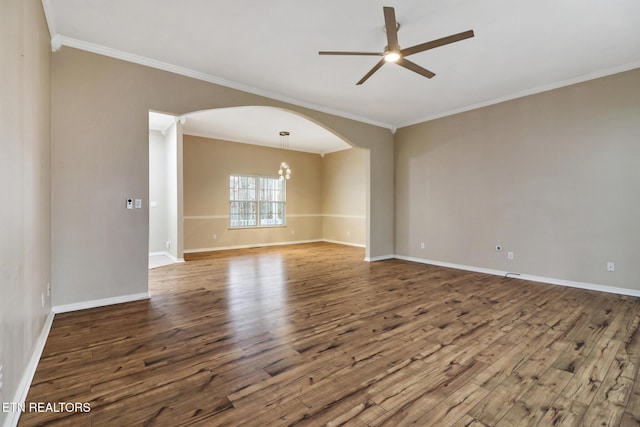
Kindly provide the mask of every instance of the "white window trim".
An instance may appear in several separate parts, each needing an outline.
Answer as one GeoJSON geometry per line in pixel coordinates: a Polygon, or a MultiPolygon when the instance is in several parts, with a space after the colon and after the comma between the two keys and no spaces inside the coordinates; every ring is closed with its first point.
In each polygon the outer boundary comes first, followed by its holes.
{"type": "MultiPolygon", "coordinates": [[[[260,178],[269,179],[280,180],[280,178],[276,176],[267,176],[247,174],[237,174],[231,173],[229,177],[233,176],[240,177],[251,177],[256,178],[257,185],[256,186],[256,201],[246,201],[248,202],[256,202],[256,225],[242,226],[233,226],[231,223],[232,219],[231,208],[231,203],[233,202],[228,194],[229,202],[229,224],[228,229],[231,230],[263,228],[281,228],[287,226],[286,201],[286,180],[283,184],[284,186],[283,190],[284,200],[281,202],[277,202],[283,204],[283,224],[276,224],[260,225],[260,204],[262,200],[260,200],[260,178]]],[[[230,190],[228,186],[227,190],[230,190]]]]}

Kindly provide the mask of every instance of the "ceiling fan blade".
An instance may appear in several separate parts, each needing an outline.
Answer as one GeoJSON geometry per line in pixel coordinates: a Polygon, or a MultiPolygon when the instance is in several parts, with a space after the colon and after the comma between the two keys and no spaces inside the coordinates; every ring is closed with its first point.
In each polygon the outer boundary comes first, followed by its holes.
{"type": "Polygon", "coordinates": [[[365,56],[382,56],[382,54],[381,53],[369,52],[360,52],[338,51],[321,51],[320,50],[319,55],[344,55],[365,56]]]}
{"type": "Polygon", "coordinates": [[[432,72],[408,60],[404,58],[400,58],[396,63],[401,66],[421,75],[428,78],[431,78],[435,76],[435,73],[432,72]]]}
{"type": "Polygon", "coordinates": [[[386,60],[382,59],[359,81],[355,84],[357,85],[361,85],[362,84],[368,79],[380,68],[384,65],[385,61],[386,60]]]}
{"type": "Polygon", "coordinates": [[[465,39],[474,37],[474,33],[472,29],[467,31],[463,32],[431,41],[417,45],[401,50],[402,56],[407,56],[424,51],[442,46],[448,44],[460,41],[465,39]]]}
{"type": "Polygon", "coordinates": [[[393,7],[384,7],[385,28],[387,37],[387,48],[391,51],[398,51],[399,47],[397,35],[397,22],[395,16],[395,12],[393,7]]]}

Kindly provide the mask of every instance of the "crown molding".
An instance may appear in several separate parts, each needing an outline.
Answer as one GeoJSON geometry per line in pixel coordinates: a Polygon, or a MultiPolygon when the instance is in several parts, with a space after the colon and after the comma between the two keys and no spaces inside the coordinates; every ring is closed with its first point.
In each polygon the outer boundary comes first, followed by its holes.
{"type": "Polygon", "coordinates": [[[54,37],[56,40],[56,45],[69,47],[153,68],[162,70],[226,87],[291,104],[321,112],[368,124],[382,128],[391,129],[393,125],[376,121],[368,118],[355,115],[342,111],[333,109],[291,98],[248,85],[228,80],[212,75],[139,55],[84,41],[57,34],[52,38],[52,47],[54,37]]]}
{"type": "Polygon", "coordinates": [[[57,34],[55,27],[53,16],[53,10],[51,6],[51,0],[42,0],[42,5],[50,36],[52,40],[57,34]]]}
{"type": "Polygon", "coordinates": [[[53,11],[49,0],[41,0],[51,39],[52,52],[57,52],[63,45],[70,47],[162,70],[265,97],[321,112],[388,129],[395,135],[397,129],[477,109],[544,92],[635,69],[640,67],[640,61],[637,61],[584,75],[510,94],[478,103],[398,124],[383,123],[375,120],[284,96],[261,89],[165,62],[65,36],[57,33],[53,11]]]}
{"type": "Polygon", "coordinates": [[[640,68],[640,61],[635,61],[630,63],[608,69],[602,70],[553,83],[518,92],[501,97],[482,102],[441,113],[404,123],[397,126],[400,128],[426,122],[445,117],[489,106],[516,99],[549,91],[592,80],[640,68]]]}
{"type": "MultiPolygon", "coordinates": [[[[184,135],[221,141],[254,145],[278,149],[281,148],[276,144],[270,144],[247,140],[248,139],[237,138],[226,136],[220,136],[212,135],[206,132],[190,131],[184,132],[184,135]]],[[[347,146],[333,150],[324,151],[312,150],[306,150],[299,147],[293,148],[289,148],[289,151],[317,154],[323,156],[326,154],[330,154],[349,149],[354,147],[345,143],[347,146]]]]}

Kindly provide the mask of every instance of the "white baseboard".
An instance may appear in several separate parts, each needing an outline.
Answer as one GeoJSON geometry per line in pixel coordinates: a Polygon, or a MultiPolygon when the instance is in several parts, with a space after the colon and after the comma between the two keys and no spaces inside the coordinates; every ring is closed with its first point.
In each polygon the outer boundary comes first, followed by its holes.
{"type": "MultiPolygon", "coordinates": [[[[34,350],[22,376],[17,390],[15,396],[12,401],[14,403],[23,403],[25,402],[39,362],[49,334],[55,314],[53,311],[48,314],[39,336],[35,344],[34,350]]],[[[14,412],[8,412],[4,424],[5,427],[13,427],[17,426],[22,411],[16,411],[14,412]]]]}
{"type": "Polygon", "coordinates": [[[383,256],[369,257],[365,257],[364,261],[369,262],[373,262],[387,260],[396,258],[396,256],[394,255],[381,255],[383,256]]]}
{"type": "Polygon", "coordinates": [[[309,240],[289,241],[279,242],[261,243],[242,245],[225,246],[217,247],[205,248],[189,249],[185,249],[183,253],[192,253],[207,252],[227,250],[252,248],[261,247],[277,246],[286,245],[298,244],[311,243],[321,242],[324,240],[318,239],[316,240],[309,240]]]}
{"type": "Polygon", "coordinates": [[[640,297],[640,290],[616,287],[605,285],[582,282],[525,274],[511,272],[472,266],[463,265],[433,260],[424,259],[399,255],[393,256],[398,259],[426,264],[439,266],[493,275],[501,276],[518,279],[563,286],[595,291],[611,293],[636,297],[640,297]]]}
{"type": "Polygon", "coordinates": [[[160,251],[162,252],[149,252],[149,256],[165,256],[167,257],[175,263],[183,263],[185,262],[184,258],[178,258],[174,256],[170,253],[165,251],[160,251]]]}
{"type": "Polygon", "coordinates": [[[144,293],[141,293],[108,298],[86,301],[58,306],[54,306],[52,310],[55,314],[100,307],[110,305],[142,300],[151,298],[148,292],[144,293]]]}
{"type": "Polygon", "coordinates": [[[166,256],[170,259],[175,263],[183,263],[186,261],[182,258],[178,258],[175,256],[167,252],[165,252],[164,255],[166,256]]]}
{"type": "Polygon", "coordinates": [[[607,285],[595,284],[584,282],[579,282],[560,279],[550,278],[532,275],[522,274],[522,275],[515,277],[520,279],[533,281],[557,285],[583,289],[616,294],[638,297],[640,297],[640,290],[616,287],[607,285]]]}
{"type": "Polygon", "coordinates": [[[366,245],[364,244],[359,244],[357,243],[340,241],[327,239],[322,239],[323,242],[331,243],[349,246],[357,247],[362,248],[366,248],[366,245]]]}

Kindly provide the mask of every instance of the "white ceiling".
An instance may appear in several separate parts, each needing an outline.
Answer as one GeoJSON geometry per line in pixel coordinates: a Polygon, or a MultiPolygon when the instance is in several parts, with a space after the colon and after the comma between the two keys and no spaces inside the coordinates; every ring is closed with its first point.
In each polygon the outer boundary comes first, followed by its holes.
{"type": "MultiPolygon", "coordinates": [[[[184,120],[183,133],[191,135],[230,141],[276,147],[281,147],[283,142],[279,134],[280,130],[290,132],[287,143],[288,149],[319,154],[325,154],[350,148],[350,146],[339,137],[324,128],[305,118],[289,111],[271,107],[249,106],[208,110],[191,113],[181,116],[184,120]]],[[[149,129],[164,132],[176,121],[177,117],[157,112],[149,112],[149,129]]]]}
{"type": "Polygon", "coordinates": [[[54,46],[66,45],[130,60],[371,123],[394,128],[593,78],[640,67],[640,0],[549,0],[527,1],[499,0],[339,0],[310,1],[290,0],[184,0],[180,2],[165,0],[43,0],[54,46]],[[361,86],[354,85],[380,58],[372,57],[318,56],[320,50],[382,51],[386,43],[382,6],[393,6],[401,27],[397,37],[402,48],[473,28],[476,37],[411,56],[411,60],[436,73],[434,79],[427,79],[394,64],[387,64],[361,86]]]}

